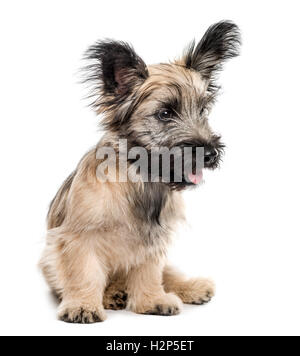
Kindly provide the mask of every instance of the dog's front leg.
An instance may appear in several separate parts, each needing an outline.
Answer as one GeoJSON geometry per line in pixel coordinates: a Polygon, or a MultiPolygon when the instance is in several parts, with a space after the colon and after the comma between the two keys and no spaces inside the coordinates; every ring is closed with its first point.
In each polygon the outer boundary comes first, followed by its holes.
{"type": "Polygon", "coordinates": [[[58,258],[58,276],[60,284],[62,287],[62,301],[59,307],[58,316],[60,320],[71,323],[81,323],[86,324],[104,321],[106,317],[102,302],[104,290],[106,286],[106,273],[101,263],[92,246],[89,248],[86,242],[84,246],[79,239],[74,239],[67,243],[64,247],[63,253],[58,258]]]}
{"type": "Polygon", "coordinates": [[[164,288],[166,292],[172,292],[176,294],[184,303],[189,304],[196,304],[201,305],[206,303],[210,301],[215,294],[215,285],[211,280],[203,278],[194,278],[188,279],[182,274],[170,266],[165,266],[163,274],[163,282],[164,288]]]}
{"type": "Polygon", "coordinates": [[[174,294],[165,292],[162,285],[162,279],[163,265],[152,260],[137,267],[135,267],[129,272],[127,284],[128,296],[129,297],[128,308],[134,312],[142,314],[161,315],[169,316],[178,314],[181,310],[182,304],[181,300],[174,294]]]}

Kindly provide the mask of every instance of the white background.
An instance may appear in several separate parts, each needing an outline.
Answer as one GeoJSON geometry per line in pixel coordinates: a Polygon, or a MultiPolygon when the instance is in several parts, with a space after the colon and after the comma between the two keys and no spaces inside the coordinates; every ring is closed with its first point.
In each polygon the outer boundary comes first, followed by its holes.
{"type": "Polygon", "coordinates": [[[299,62],[299,14],[298,1],[114,1],[11,1],[0,4],[0,118],[1,172],[0,199],[1,219],[0,262],[1,284],[0,300],[1,304],[0,334],[21,335],[300,335],[300,297],[299,274],[300,269],[299,196],[299,62]],[[240,26],[243,37],[242,56],[227,64],[220,80],[224,89],[211,118],[212,126],[222,134],[228,149],[221,170],[205,174],[206,184],[186,194],[188,227],[181,230],[170,257],[174,264],[190,275],[212,276],[217,284],[217,296],[211,304],[203,307],[185,306],[182,314],[175,317],[161,317],[137,315],[126,311],[109,312],[106,323],[91,325],[71,325],[56,321],[56,306],[36,266],[44,245],[47,206],[61,183],[74,168],[83,154],[98,141],[97,118],[82,99],[86,93],[79,83],[78,69],[82,66],[81,57],[86,48],[99,38],[113,38],[131,42],[147,63],[163,62],[176,57],[193,37],[199,39],[209,25],[223,19],[231,19],[240,26]]]}

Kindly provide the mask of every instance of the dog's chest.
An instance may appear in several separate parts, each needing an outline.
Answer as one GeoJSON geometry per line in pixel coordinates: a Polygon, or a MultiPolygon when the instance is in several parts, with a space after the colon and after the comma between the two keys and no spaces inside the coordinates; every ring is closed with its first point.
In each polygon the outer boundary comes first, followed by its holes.
{"type": "Polygon", "coordinates": [[[171,231],[174,227],[177,221],[181,220],[182,214],[182,204],[180,204],[181,200],[178,200],[178,193],[172,192],[169,188],[162,184],[154,183],[146,183],[142,192],[136,192],[136,195],[133,201],[132,210],[137,228],[139,231],[140,237],[145,244],[150,245],[158,245],[168,243],[169,241],[171,231]]]}

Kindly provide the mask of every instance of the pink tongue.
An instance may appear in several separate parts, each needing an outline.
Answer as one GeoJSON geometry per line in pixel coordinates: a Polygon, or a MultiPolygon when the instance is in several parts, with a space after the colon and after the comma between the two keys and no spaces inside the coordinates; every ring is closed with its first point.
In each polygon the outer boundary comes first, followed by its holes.
{"type": "Polygon", "coordinates": [[[196,175],[192,173],[189,174],[188,177],[191,182],[196,185],[197,184],[198,184],[202,181],[203,175],[202,171],[197,174],[196,175]]]}

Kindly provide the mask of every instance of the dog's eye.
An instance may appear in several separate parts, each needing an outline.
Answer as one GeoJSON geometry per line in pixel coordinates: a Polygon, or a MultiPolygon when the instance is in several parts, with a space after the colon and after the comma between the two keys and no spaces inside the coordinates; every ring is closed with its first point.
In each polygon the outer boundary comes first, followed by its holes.
{"type": "Polygon", "coordinates": [[[203,116],[204,114],[207,115],[208,113],[208,112],[207,108],[203,107],[202,107],[200,111],[200,116],[203,116]]]}
{"type": "Polygon", "coordinates": [[[157,114],[157,118],[162,121],[168,121],[172,119],[173,115],[173,111],[169,109],[161,109],[157,114]]]}

